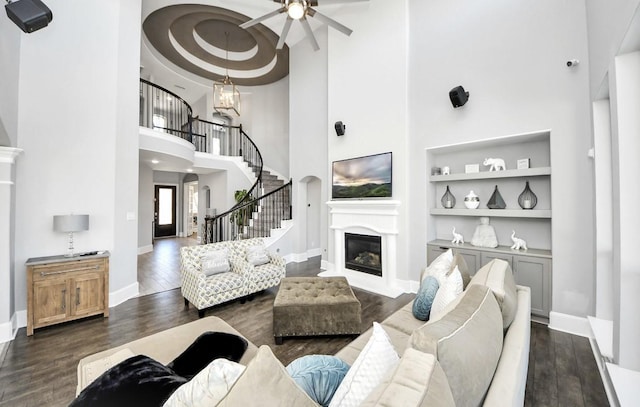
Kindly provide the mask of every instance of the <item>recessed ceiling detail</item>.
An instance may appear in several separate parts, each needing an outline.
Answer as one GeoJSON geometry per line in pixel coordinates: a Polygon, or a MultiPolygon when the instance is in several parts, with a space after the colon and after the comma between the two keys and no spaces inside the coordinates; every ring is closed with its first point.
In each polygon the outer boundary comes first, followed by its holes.
{"type": "Polygon", "coordinates": [[[275,82],[287,76],[289,72],[289,50],[287,46],[280,50],[275,49],[279,39],[274,32],[261,24],[253,26],[251,30],[241,29],[239,25],[249,21],[249,17],[230,10],[212,6],[185,4],[169,6],[159,9],[150,14],[143,23],[143,30],[149,42],[157,51],[171,62],[183,69],[200,77],[213,81],[222,81],[227,71],[234,84],[248,86],[257,86],[275,82]],[[227,31],[228,33],[228,60],[226,55],[227,47],[227,31]]]}

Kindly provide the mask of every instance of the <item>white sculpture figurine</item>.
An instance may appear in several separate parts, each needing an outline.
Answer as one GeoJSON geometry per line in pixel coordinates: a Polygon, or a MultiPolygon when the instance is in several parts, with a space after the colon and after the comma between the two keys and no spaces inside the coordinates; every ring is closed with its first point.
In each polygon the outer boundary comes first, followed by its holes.
{"type": "Polygon", "coordinates": [[[489,170],[490,171],[494,171],[505,170],[506,168],[504,160],[500,158],[486,158],[482,164],[486,166],[490,165],[491,166],[489,170]]]}
{"type": "Polygon", "coordinates": [[[527,248],[526,241],[520,238],[515,237],[515,230],[513,230],[512,233],[511,238],[514,243],[511,247],[511,249],[518,250],[522,249],[527,250],[529,250],[527,248]]]}
{"type": "Polygon", "coordinates": [[[452,243],[455,244],[460,244],[464,243],[464,240],[462,234],[458,233],[455,232],[455,227],[453,227],[452,234],[453,234],[453,238],[452,243]]]}
{"type": "Polygon", "coordinates": [[[477,226],[470,242],[473,246],[494,248],[498,246],[497,238],[495,230],[489,223],[489,217],[480,217],[480,224],[477,226]]]}

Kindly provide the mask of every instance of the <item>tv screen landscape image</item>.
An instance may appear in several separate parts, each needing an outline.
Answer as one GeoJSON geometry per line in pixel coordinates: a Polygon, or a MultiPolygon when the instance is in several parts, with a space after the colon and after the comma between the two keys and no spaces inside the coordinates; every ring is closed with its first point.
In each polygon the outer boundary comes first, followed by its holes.
{"type": "Polygon", "coordinates": [[[343,160],[333,162],[332,171],[332,199],[382,198],[388,198],[392,197],[392,152],[378,154],[343,160]]]}

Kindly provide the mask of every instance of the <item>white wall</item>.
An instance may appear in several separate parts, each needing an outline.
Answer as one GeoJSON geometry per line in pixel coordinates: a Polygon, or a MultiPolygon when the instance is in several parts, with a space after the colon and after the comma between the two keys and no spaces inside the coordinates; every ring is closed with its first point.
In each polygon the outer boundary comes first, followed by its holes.
{"type": "Polygon", "coordinates": [[[16,191],[15,272],[16,310],[26,310],[25,261],[31,257],[61,254],[65,251],[67,236],[52,231],[52,215],[85,212],[90,215],[90,231],[75,234],[76,251],[111,249],[110,292],[130,288],[137,293],[137,227],[135,221],[126,221],[126,212],[137,212],[137,148],[138,126],[137,122],[139,54],[138,48],[140,1],[50,0],[47,4],[54,12],[54,21],[41,31],[23,37],[20,52],[20,61],[17,145],[25,151],[17,165],[16,191]]]}
{"type": "Polygon", "coordinates": [[[587,157],[590,141],[590,109],[588,87],[588,67],[584,64],[572,69],[566,67],[566,61],[573,58],[587,61],[587,41],[585,5],[581,2],[498,0],[489,3],[466,0],[440,0],[428,1],[410,0],[409,100],[410,106],[410,179],[409,192],[411,228],[409,237],[410,253],[409,271],[416,280],[419,268],[425,266],[426,224],[426,194],[427,172],[424,149],[433,146],[483,139],[551,128],[553,280],[552,311],[583,317],[594,312],[594,260],[592,163],[587,157]],[[462,84],[470,93],[469,101],[463,108],[453,109],[448,97],[449,89],[462,84]]]}
{"type": "Polygon", "coordinates": [[[589,51],[589,62],[591,95],[594,99],[602,84],[611,62],[618,52],[632,20],[635,12],[640,4],[640,0],[619,0],[615,1],[585,0],[587,16],[587,20],[589,51]]]}
{"type": "Polygon", "coordinates": [[[265,86],[241,87],[241,116],[234,119],[234,124],[242,124],[243,129],[254,142],[260,151],[265,165],[286,177],[289,176],[289,79],[285,78],[265,86]]]}
{"type": "Polygon", "coordinates": [[[637,113],[640,102],[640,51],[615,57],[615,71],[609,73],[615,84],[612,88],[613,111],[612,119],[614,123],[612,148],[613,154],[613,235],[614,273],[615,289],[617,293],[614,297],[613,341],[614,359],[624,368],[640,371],[640,322],[637,314],[640,304],[638,293],[640,289],[640,258],[637,254],[637,235],[640,224],[640,214],[635,203],[640,201],[640,191],[637,187],[637,177],[640,172],[640,166],[637,153],[640,149],[640,118],[637,113]]]}
{"type": "MultiPolygon", "coordinates": [[[[393,199],[401,201],[399,234],[397,244],[399,249],[397,277],[402,280],[409,278],[412,271],[417,277],[419,269],[413,270],[408,264],[409,228],[411,223],[407,217],[410,203],[407,198],[408,176],[407,168],[409,143],[408,130],[408,100],[409,44],[407,36],[408,0],[398,1],[371,0],[365,3],[356,3],[344,8],[344,14],[335,18],[355,31],[349,38],[341,33],[329,28],[328,55],[328,164],[327,170],[330,174],[330,162],[337,160],[391,151],[393,155],[393,199]],[[346,124],[345,136],[337,137],[332,124],[339,120],[346,124]]],[[[333,263],[333,237],[329,236],[329,261],[333,263]]],[[[326,187],[328,192],[332,184],[328,183],[326,187]]],[[[421,251],[424,257],[425,249],[421,251]]]]}
{"type": "Polygon", "coordinates": [[[139,167],[138,192],[138,249],[148,248],[153,242],[154,199],[153,170],[146,164],[140,162],[139,167]]]}
{"type": "MultiPolygon", "coordinates": [[[[20,49],[22,38],[26,38],[27,34],[24,33],[3,14],[0,24],[0,77],[3,79],[0,82],[0,103],[0,146],[16,146],[17,131],[18,123],[18,89],[20,65],[20,49]]],[[[28,35],[36,37],[40,37],[48,35],[45,32],[37,31],[28,35]]]]}
{"type": "Polygon", "coordinates": [[[315,31],[316,38],[320,46],[320,51],[314,51],[307,41],[303,41],[290,48],[290,87],[289,98],[290,160],[291,176],[293,180],[293,195],[292,200],[294,225],[291,231],[293,249],[293,253],[303,255],[311,248],[307,246],[307,177],[316,177],[322,185],[319,198],[321,227],[319,247],[323,252],[323,259],[326,260],[328,227],[326,202],[328,197],[327,185],[330,185],[329,179],[328,138],[333,137],[329,131],[328,111],[327,96],[328,80],[327,73],[328,55],[327,28],[315,31]]]}

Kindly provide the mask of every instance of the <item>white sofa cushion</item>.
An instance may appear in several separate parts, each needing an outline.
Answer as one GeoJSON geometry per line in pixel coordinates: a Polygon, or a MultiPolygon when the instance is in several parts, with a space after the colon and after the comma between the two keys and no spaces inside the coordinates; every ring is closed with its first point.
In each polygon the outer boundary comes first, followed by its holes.
{"type": "Polygon", "coordinates": [[[174,391],[164,404],[163,407],[206,407],[216,405],[228,392],[240,375],[245,371],[244,365],[222,358],[214,360],[188,382],[182,385],[174,391]]]}
{"type": "Polygon", "coordinates": [[[399,357],[395,350],[388,336],[380,324],[373,322],[373,334],[349,370],[337,389],[328,407],[358,407],[373,389],[379,385],[382,381],[395,367],[399,361],[399,357]]]}
{"type": "Polygon", "coordinates": [[[456,299],[463,291],[463,280],[461,274],[456,266],[451,274],[442,278],[440,287],[438,288],[433,301],[430,312],[431,312],[430,316],[435,317],[441,314],[447,305],[456,299]]]}

